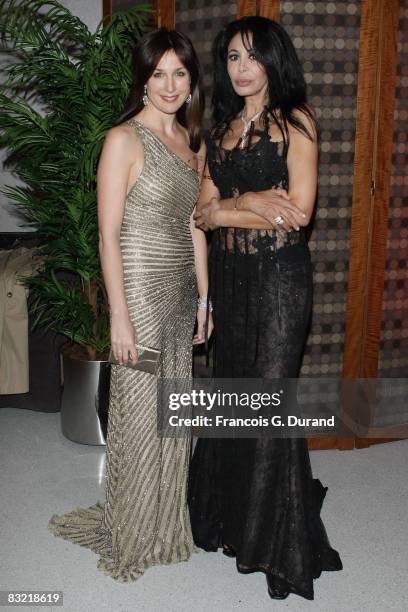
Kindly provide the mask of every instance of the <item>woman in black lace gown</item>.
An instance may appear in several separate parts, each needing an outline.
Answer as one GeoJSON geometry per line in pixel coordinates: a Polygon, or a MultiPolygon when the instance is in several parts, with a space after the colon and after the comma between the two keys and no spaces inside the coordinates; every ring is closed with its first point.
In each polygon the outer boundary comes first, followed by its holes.
{"type": "MultiPolygon", "coordinates": [[[[281,26],[265,18],[249,17],[231,23],[218,35],[215,45],[214,128],[207,143],[208,162],[196,219],[196,224],[204,230],[213,229],[210,257],[210,291],[215,318],[214,376],[222,378],[292,378],[298,376],[310,316],[312,297],[312,276],[310,255],[303,230],[312,216],[317,184],[317,139],[313,113],[306,104],[306,88],[299,62],[290,39],[281,26]]],[[[260,439],[199,439],[192,459],[189,487],[189,506],[195,543],[205,550],[216,551],[221,545],[226,555],[236,557],[238,571],[245,572],[262,571],[266,573],[269,595],[281,600],[292,592],[313,600],[313,580],[324,570],[338,570],[343,568],[338,554],[330,545],[319,513],[327,490],[312,474],[306,440],[296,438],[260,439]]]]}

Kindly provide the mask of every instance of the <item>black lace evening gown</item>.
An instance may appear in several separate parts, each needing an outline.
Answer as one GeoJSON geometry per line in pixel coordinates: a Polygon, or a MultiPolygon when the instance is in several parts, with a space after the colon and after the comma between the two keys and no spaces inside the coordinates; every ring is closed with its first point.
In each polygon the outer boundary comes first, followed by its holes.
{"type": "MultiPolygon", "coordinates": [[[[238,570],[242,572],[264,571],[282,579],[288,591],[313,600],[313,579],[318,577],[322,570],[340,570],[342,565],[339,555],[330,545],[319,513],[327,490],[318,479],[313,479],[306,439],[203,439],[197,441],[190,469],[189,504],[193,535],[196,545],[208,551],[215,551],[223,544],[235,553],[238,570]]],[[[298,376],[310,316],[312,299],[312,276],[310,256],[303,228],[299,231],[252,230],[221,228],[213,233],[210,254],[210,293],[214,307],[215,333],[214,358],[214,376],[218,378],[292,378],[298,376]]],[[[207,143],[209,170],[222,198],[230,198],[235,187],[241,193],[266,190],[278,185],[288,189],[287,151],[284,143],[271,141],[266,127],[244,151],[236,147],[230,151],[210,139],[207,143]]]]}

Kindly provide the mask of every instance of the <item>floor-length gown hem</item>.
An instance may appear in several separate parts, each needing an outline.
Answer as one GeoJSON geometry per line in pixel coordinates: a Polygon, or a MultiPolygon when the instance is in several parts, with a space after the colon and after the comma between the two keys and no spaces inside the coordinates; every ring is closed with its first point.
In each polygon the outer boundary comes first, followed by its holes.
{"type": "MultiPolygon", "coordinates": [[[[78,508],[61,516],[53,515],[48,524],[48,530],[56,536],[91,550],[100,555],[97,565],[98,569],[107,575],[120,582],[133,582],[143,575],[147,568],[157,564],[153,559],[147,559],[134,563],[124,565],[114,559],[112,553],[112,533],[103,526],[104,507],[100,502],[88,508],[78,508]]],[[[183,554],[173,555],[170,560],[161,559],[160,564],[169,564],[186,561],[190,558],[192,553],[200,551],[196,546],[192,545],[189,550],[185,550],[183,554]]]]}
{"type": "MultiPolygon", "coordinates": [[[[245,553],[241,554],[240,547],[233,542],[223,540],[221,527],[218,535],[214,535],[214,530],[208,542],[195,540],[196,545],[208,552],[216,552],[226,546],[230,552],[229,556],[234,557],[237,570],[243,574],[248,574],[259,572],[272,575],[280,579],[285,585],[287,591],[310,600],[314,600],[313,580],[318,579],[323,571],[338,571],[343,568],[339,553],[330,546],[324,526],[320,517],[320,513],[328,488],[323,486],[319,479],[313,477],[313,489],[315,496],[315,503],[314,507],[319,515],[314,517],[317,527],[314,533],[309,536],[314,543],[314,551],[315,565],[310,576],[309,585],[305,586],[303,576],[301,580],[303,584],[299,584],[299,577],[289,572],[283,572],[281,567],[273,563],[259,561],[255,564],[247,565],[241,560],[245,553]],[[218,546],[214,545],[214,540],[218,538],[218,546]]],[[[193,517],[193,532],[195,524],[195,517],[193,517]]],[[[310,548],[313,550],[313,543],[310,548]]],[[[212,528],[214,529],[214,522],[212,528]]]]}
{"type": "MultiPolygon", "coordinates": [[[[159,564],[153,559],[146,559],[136,563],[124,565],[114,559],[112,553],[112,535],[108,528],[103,526],[104,506],[99,502],[93,506],[86,508],[78,508],[64,515],[53,515],[49,521],[48,530],[56,536],[72,542],[88,549],[100,555],[97,565],[98,570],[120,582],[133,582],[142,576],[147,568],[159,564]]],[[[165,565],[189,560],[193,553],[201,552],[199,548],[193,544],[190,548],[185,550],[183,554],[173,555],[170,560],[161,559],[159,563],[165,565]]]]}

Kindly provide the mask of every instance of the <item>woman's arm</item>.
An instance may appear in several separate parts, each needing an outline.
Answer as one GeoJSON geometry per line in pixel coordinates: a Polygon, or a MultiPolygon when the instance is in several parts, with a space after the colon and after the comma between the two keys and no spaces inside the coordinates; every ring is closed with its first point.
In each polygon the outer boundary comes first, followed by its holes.
{"type": "Polygon", "coordinates": [[[197,227],[201,228],[204,231],[222,226],[229,227],[238,227],[260,229],[271,229],[273,225],[252,211],[238,210],[235,206],[235,198],[220,199],[220,194],[218,189],[212,180],[209,171],[207,162],[204,171],[200,194],[194,219],[197,227]]]}
{"type": "MultiPolygon", "coordinates": [[[[198,292],[199,296],[202,300],[206,300],[208,293],[208,253],[206,237],[203,231],[195,226],[193,215],[190,220],[190,228],[194,247],[195,265],[198,292]]],[[[205,340],[206,309],[202,307],[198,307],[197,312],[197,332],[193,339],[193,344],[202,344],[205,340]]],[[[211,335],[213,328],[212,316],[210,312],[208,323],[208,338],[211,335]]]]}
{"type": "Polygon", "coordinates": [[[231,227],[251,229],[274,229],[278,227],[287,230],[294,228],[298,230],[300,225],[304,225],[304,214],[295,204],[291,202],[285,190],[281,189],[272,189],[261,192],[248,192],[236,198],[220,199],[220,195],[209,174],[207,165],[197,210],[195,217],[196,225],[205,231],[219,227],[231,227]],[[278,226],[275,221],[277,216],[283,216],[284,224],[278,226]]]}
{"type": "MultiPolygon", "coordinates": [[[[299,111],[298,115],[313,137],[313,141],[292,127],[290,131],[290,142],[287,160],[289,179],[289,192],[287,193],[282,189],[272,189],[261,192],[248,192],[238,197],[220,200],[218,190],[210,188],[203,192],[200,198],[200,204],[196,218],[196,224],[205,229],[213,229],[220,226],[260,229],[280,228],[286,230],[297,229],[301,226],[306,226],[310,222],[316,197],[318,157],[317,136],[315,126],[307,115],[299,111]],[[275,220],[280,215],[285,222],[278,226],[275,220]]],[[[212,182],[210,176],[206,182],[212,182]]],[[[208,167],[205,174],[208,176],[208,167]]]]}
{"type": "Polygon", "coordinates": [[[208,253],[206,237],[203,231],[195,227],[193,219],[194,211],[190,219],[190,226],[194,249],[195,265],[198,294],[200,298],[207,297],[208,289],[208,270],[207,259],[208,253]]]}
{"type": "Polygon", "coordinates": [[[290,132],[290,142],[287,161],[289,177],[289,189],[288,194],[291,202],[297,206],[305,215],[303,225],[308,225],[312,216],[316,198],[318,171],[318,142],[316,128],[308,116],[303,113],[297,112],[298,117],[313,136],[313,140],[311,140],[302,133],[292,128],[290,132]]]}
{"type": "MultiPolygon", "coordinates": [[[[204,232],[196,227],[194,222],[195,208],[190,218],[190,229],[194,246],[195,266],[196,273],[198,294],[201,299],[207,298],[208,292],[208,251],[206,238],[204,232]]],[[[197,315],[197,332],[193,339],[193,344],[202,344],[205,340],[205,332],[206,310],[202,308],[198,308],[197,315]]],[[[204,142],[197,155],[198,165],[197,169],[200,179],[200,183],[202,184],[206,152],[204,142]]],[[[208,337],[210,336],[213,328],[212,317],[210,312],[208,324],[208,337]]]]}
{"type": "Polygon", "coordinates": [[[120,230],[122,222],[126,195],[130,184],[135,181],[141,170],[143,163],[143,149],[132,127],[125,126],[117,126],[109,131],[105,140],[98,167],[97,180],[98,210],[99,244],[100,260],[109,302],[111,317],[111,345],[115,358],[121,363],[126,363],[130,352],[132,362],[136,364],[137,354],[135,346],[136,342],[136,334],[129,317],[124,288],[122,258],[120,248],[120,230]]]}
{"type": "MultiPolygon", "coordinates": [[[[309,117],[298,110],[296,114],[298,118],[305,126],[312,136],[312,140],[294,128],[290,128],[290,142],[288,151],[287,162],[289,178],[288,203],[279,212],[288,223],[280,226],[286,229],[286,224],[299,229],[293,225],[293,220],[300,226],[308,226],[312,215],[316,197],[318,166],[318,151],[316,127],[309,117]],[[293,206],[296,214],[292,217],[294,212],[293,206]]],[[[276,216],[276,211],[269,201],[269,192],[244,194],[238,201],[238,208],[242,207],[246,209],[253,210],[271,222],[276,216]]]]}

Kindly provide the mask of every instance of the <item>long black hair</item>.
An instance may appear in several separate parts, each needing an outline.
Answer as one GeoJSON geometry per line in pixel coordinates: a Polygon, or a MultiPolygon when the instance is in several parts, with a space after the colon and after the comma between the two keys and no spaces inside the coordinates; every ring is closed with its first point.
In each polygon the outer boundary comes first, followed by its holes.
{"type": "Polygon", "coordinates": [[[228,47],[235,34],[240,34],[245,48],[253,51],[256,59],[264,67],[268,82],[268,98],[263,115],[264,122],[268,125],[268,115],[272,116],[281,132],[286,147],[289,143],[289,124],[313,141],[313,134],[293,111],[299,110],[311,119],[312,125],[316,125],[314,114],[307,104],[306,85],[301,65],[290,37],[282,26],[266,17],[250,16],[232,22],[222,29],[214,41],[213,54],[215,75],[212,102],[215,127],[213,133],[215,138],[223,136],[229,127],[230,123],[244,107],[244,99],[234,91],[227,69],[228,47]]]}
{"type": "Polygon", "coordinates": [[[144,86],[153,73],[163,55],[169,50],[173,50],[190,75],[191,103],[183,104],[177,112],[177,119],[188,131],[191,149],[195,152],[199,150],[201,142],[201,128],[204,105],[204,98],[202,90],[200,67],[194,48],[189,38],[182,33],[164,28],[160,28],[143,36],[136,46],[133,53],[133,80],[123,112],[118,121],[120,123],[129,119],[141,111],[144,107],[143,100],[144,86]]]}

